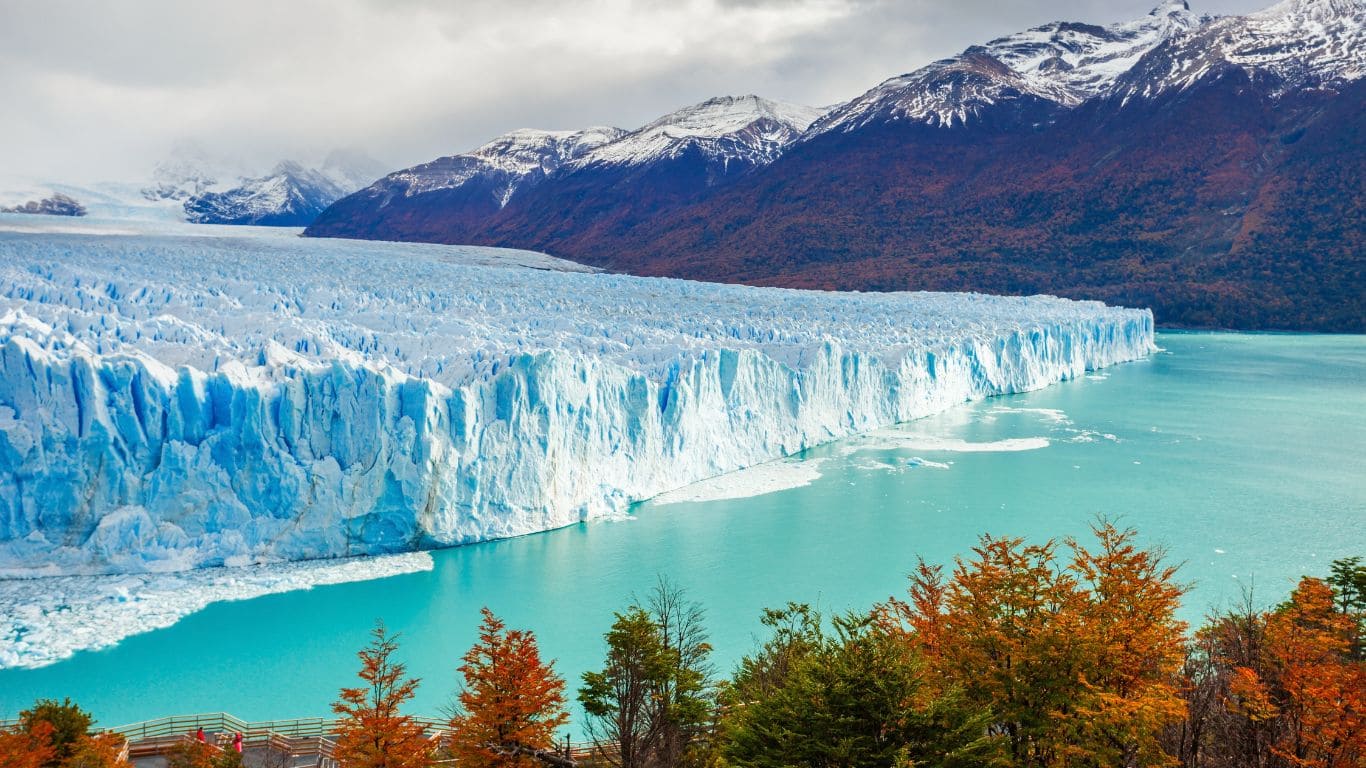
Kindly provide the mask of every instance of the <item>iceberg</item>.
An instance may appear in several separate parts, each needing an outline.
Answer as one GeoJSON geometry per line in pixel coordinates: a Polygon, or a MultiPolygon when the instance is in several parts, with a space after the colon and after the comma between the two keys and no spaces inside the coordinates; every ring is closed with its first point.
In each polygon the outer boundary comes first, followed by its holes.
{"type": "Polygon", "coordinates": [[[116,235],[0,230],[0,577],[142,573],[414,551],[537,532],[624,512],[630,503],[840,438],[915,419],[972,399],[1035,389],[1154,351],[1152,313],[1056,298],[922,293],[829,293],[610,275],[536,253],[473,247],[302,239],[287,232],[198,235],[148,230],[116,235]]]}

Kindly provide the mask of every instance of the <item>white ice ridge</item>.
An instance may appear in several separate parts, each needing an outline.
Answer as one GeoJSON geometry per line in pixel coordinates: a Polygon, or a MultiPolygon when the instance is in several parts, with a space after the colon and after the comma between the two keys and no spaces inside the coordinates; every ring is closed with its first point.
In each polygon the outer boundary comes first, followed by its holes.
{"type": "Polygon", "coordinates": [[[266,565],[241,568],[216,568],[165,574],[135,574],[96,576],[68,576],[0,581],[0,669],[45,666],[68,657],[79,651],[110,647],[130,636],[166,627],[214,602],[248,599],[276,593],[432,570],[434,566],[430,553],[418,552],[371,557],[266,565]]]}
{"type": "Polygon", "coordinates": [[[718,476],[658,495],[650,501],[655,505],[708,502],[753,497],[809,485],[821,477],[822,458],[800,459],[787,458],[752,466],[739,471],[718,476]]]}
{"type": "Polygon", "coordinates": [[[0,576],[150,571],[406,551],[526,534],[626,510],[628,503],[836,439],[923,416],[969,399],[1030,390],[1153,351],[1152,313],[1054,298],[919,293],[855,294],[755,288],[584,272],[543,255],[481,248],[304,239],[275,235],[197,237],[145,234],[124,236],[0,233],[0,576]]]}

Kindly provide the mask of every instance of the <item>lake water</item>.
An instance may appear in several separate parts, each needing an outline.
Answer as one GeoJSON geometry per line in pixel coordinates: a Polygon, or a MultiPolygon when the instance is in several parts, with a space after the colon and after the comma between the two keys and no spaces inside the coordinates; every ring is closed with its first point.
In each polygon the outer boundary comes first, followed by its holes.
{"type": "Polygon", "coordinates": [[[515,626],[531,628],[571,684],[602,658],[601,636],[618,610],[666,574],[706,607],[717,662],[725,672],[753,645],[761,609],[793,600],[815,603],[827,611],[866,606],[904,589],[904,578],[918,556],[940,563],[967,552],[982,532],[1040,538],[1083,534],[1099,513],[1140,529],[1144,542],[1164,546],[1192,587],[1184,613],[1189,621],[1237,599],[1246,586],[1263,605],[1281,600],[1301,574],[1324,575],[1332,558],[1366,554],[1366,337],[1276,335],[1160,334],[1161,354],[1037,392],[973,403],[882,435],[814,448],[778,474],[819,476],[806,485],[759,496],[705,502],[639,505],[632,521],[596,522],[550,533],[437,552],[433,571],[213,605],[167,629],[133,637],[108,650],[82,653],[48,668],[0,671],[0,718],[11,716],[36,698],[71,696],[108,726],[164,715],[225,710],[248,720],[325,715],[340,686],[355,684],[356,653],[377,617],[402,634],[402,657],[423,681],[413,713],[436,714],[453,696],[458,658],[473,641],[480,606],[487,605],[515,626]]]}

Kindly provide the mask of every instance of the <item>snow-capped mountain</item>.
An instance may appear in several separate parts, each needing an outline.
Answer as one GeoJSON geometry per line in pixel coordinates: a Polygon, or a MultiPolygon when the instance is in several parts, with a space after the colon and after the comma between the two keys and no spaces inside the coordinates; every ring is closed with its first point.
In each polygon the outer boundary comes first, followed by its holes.
{"type": "Polygon", "coordinates": [[[436,239],[458,242],[479,242],[478,232],[530,217],[547,227],[586,226],[594,221],[629,216],[636,207],[656,210],[773,161],[805,131],[822,110],[749,96],[716,98],[667,114],[634,131],[600,127],[576,131],[515,130],[466,153],[447,157],[393,173],[328,208],[307,230],[312,236],[355,236],[388,239],[436,239]]]}
{"type": "Polygon", "coordinates": [[[391,168],[362,151],[350,148],[333,150],[324,159],[318,170],[339,188],[349,193],[367,186],[389,172],[391,168]]]}
{"type": "Polygon", "coordinates": [[[395,196],[409,197],[439,190],[455,189],[466,186],[484,188],[500,209],[521,189],[538,183],[565,164],[590,152],[594,149],[623,135],[626,131],[610,127],[594,127],[578,131],[558,131],[519,129],[500,136],[467,153],[440,158],[434,161],[392,173],[376,182],[365,194],[384,198],[383,206],[395,196]]]}
{"type": "Polygon", "coordinates": [[[849,131],[872,123],[902,120],[945,126],[966,124],[985,110],[1005,103],[1034,101],[1068,108],[1108,91],[1143,55],[1165,41],[1200,26],[1200,20],[1183,0],[1168,0],[1141,19],[1103,27],[1071,22],[1054,22],[966,49],[963,53],[887,81],[819,119],[809,133],[814,136],[831,131],[849,131]]]}
{"type": "Polygon", "coordinates": [[[504,134],[469,152],[446,157],[389,174],[362,193],[383,208],[399,197],[408,198],[442,190],[478,190],[492,197],[500,210],[521,190],[529,188],[558,173],[567,173],[594,166],[637,166],[674,159],[692,150],[725,168],[735,161],[749,168],[769,162],[820,115],[820,110],[750,96],[719,97],[668,114],[635,131],[599,126],[576,131],[521,129],[504,134]]]}
{"type": "Polygon", "coordinates": [[[142,188],[142,195],[149,201],[173,200],[180,201],[232,184],[250,175],[243,163],[214,153],[198,142],[185,140],[176,143],[166,157],[153,168],[150,182],[142,188]]]}
{"type": "Polygon", "coordinates": [[[1189,34],[1173,37],[1119,77],[1113,94],[1126,100],[1136,97],[1152,98],[1173,91],[1185,90],[1205,78],[1235,69],[1256,77],[1271,77],[1273,96],[1299,88],[1336,85],[1361,79],[1366,73],[1366,0],[1287,0],[1249,15],[1214,18],[1189,34]]]}
{"type": "Polygon", "coordinates": [[[737,161],[751,167],[765,164],[775,159],[785,147],[805,131],[823,113],[821,109],[773,101],[752,95],[719,97],[675,111],[599,147],[570,163],[570,169],[599,165],[635,166],[676,158],[692,150],[711,160],[727,165],[737,161]]]}
{"type": "Polygon", "coordinates": [[[266,176],[244,180],[241,184],[221,192],[207,191],[192,196],[183,203],[187,219],[192,223],[265,225],[270,226],[306,226],[325,208],[347,192],[319,170],[305,168],[298,163],[286,161],[279,164],[266,176]]]}
{"type": "Polygon", "coordinates": [[[531,248],[615,271],[710,280],[858,290],[923,289],[1062,294],[1156,307],[1166,322],[1251,328],[1366,330],[1366,292],[1358,257],[1366,248],[1365,185],[1366,0],[1288,0],[1248,16],[1202,17],[1180,0],[1167,0],[1140,18],[1107,26],[1058,21],[988,42],[888,81],[824,114],[749,97],[714,100],[681,110],[586,153],[495,208],[480,194],[416,194],[382,207],[353,195],[324,212],[306,234],[531,248]]]}
{"type": "Polygon", "coordinates": [[[185,197],[183,207],[187,221],[193,223],[283,226],[307,226],[323,210],[340,198],[370,183],[383,172],[380,164],[362,153],[351,151],[335,151],[329,155],[320,168],[309,168],[295,161],[282,161],[266,174],[238,179],[228,184],[213,184],[185,197]]]}

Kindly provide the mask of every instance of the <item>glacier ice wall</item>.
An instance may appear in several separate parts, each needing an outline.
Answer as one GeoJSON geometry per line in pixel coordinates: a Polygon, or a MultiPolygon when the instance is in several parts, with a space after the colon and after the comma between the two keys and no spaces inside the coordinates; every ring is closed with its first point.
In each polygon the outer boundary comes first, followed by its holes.
{"type": "Polygon", "coordinates": [[[1030,390],[1153,350],[1152,313],[1047,297],[1009,298],[967,294],[842,294],[730,286],[592,273],[541,255],[481,248],[311,240],[261,234],[233,237],[0,233],[0,576],[152,571],[402,551],[526,534],[622,511],[630,502],[848,435],[930,414],[966,399],[1030,390]]]}

